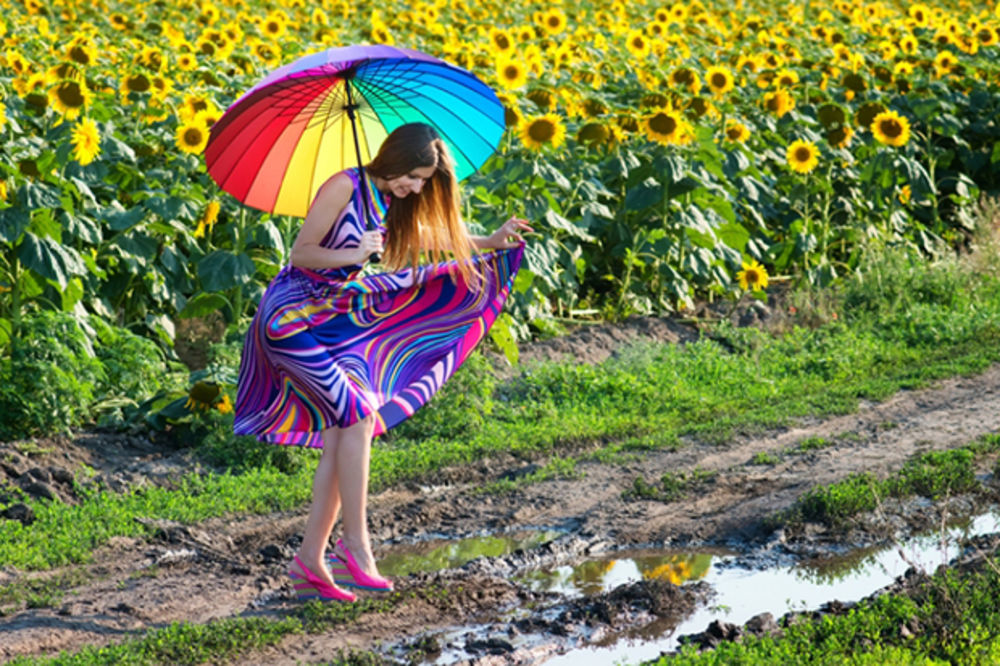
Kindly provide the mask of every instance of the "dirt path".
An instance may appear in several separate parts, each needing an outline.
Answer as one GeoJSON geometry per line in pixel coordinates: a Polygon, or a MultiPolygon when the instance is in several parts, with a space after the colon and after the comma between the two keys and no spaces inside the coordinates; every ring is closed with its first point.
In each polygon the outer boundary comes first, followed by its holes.
{"type": "MultiPolygon", "coordinates": [[[[858,412],[720,446],[692,444],[675,451],[650,452],[635,462],[619,464],[579,463],[583,478],[534,484],[502,496],[476,494],[475,488],[506,473],[516,473],[524,463],[496,460],[441,474],[453,482],[430,488],[396,488],[370,498],[372,530],[381,557],[399,543],[441,534],[457,537],[532,527],[565,530],[559,548],[538,555],[545,564],[586,552],[626,545],[726,544],[748,551],[771,536],[762,527],[762,518],[789,505],[808,488],[864,470],[881,476],[917,452],[957,447],[1000,427],[1000,365],[978,376],[945,380],[928,389],[902,392],[883,403],[863,405],[858,412]],[[622,495],[638,475],[652,482],[668,471],[690,471],[697,467],[715,473],[715,477],[686,498],[669,504],[650,500],[625,500],[622,495]],[[750,464],[758,452],[782,453],[810,436],[832,441],[829,446],[806,453],[783,455],[776,466],[750,464]]],[[[163,524],[154,540],[116,539],[95,554],[94,563],[82,568],[87,580],[74,586],[54,608],[25,608],[0,619],[0,657],[50,654],[86,644],[116,642],[134,631],[161,627],[178,620],[201,623],[217,618],[258,614],[279,617],[295,611],[283,570],[304,526],[305,511],[213,520],[191,527],[163,524]]],[[[242,659],[240,663],[278,664],[328,660],[341,649],[365,649],[389,638],[404,638],[431,629],[495,619],[496,609],[546,601],[510,582],[501,570],[480,566],[400,579],[403,591],[436,587],[447,591],[438,601],[419,594],[403,600],[390,612],[366,614],[348,629],[291,637],[278,646],[242,659]]],[[[25,578],[12,570],[0,571],[0,585],[25,578]]],[[[536,655],[521,655],[530,663],[558,648],[541,646],[536,655]]],[[[68,570],[30,575],[41,580],[67,575],[68,570]]]]}

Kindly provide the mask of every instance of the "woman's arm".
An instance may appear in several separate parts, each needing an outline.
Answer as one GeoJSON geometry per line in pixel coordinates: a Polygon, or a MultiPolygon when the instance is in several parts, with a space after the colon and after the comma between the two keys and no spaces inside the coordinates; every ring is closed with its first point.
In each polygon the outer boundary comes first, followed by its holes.
{"type": "Polygon", "coordinates": [[[320,243],[349,202],[353,193],[353,183],[348,175],[339,174],[322,185],[313,201],[291,249],[291,263],[297,267],[315,269],[336,268],[364,263],[372,253],[381,251],[381,235],[377,232],[365,232],[360,246],[354,248],[334,249],[324,248],[320,243]]]}

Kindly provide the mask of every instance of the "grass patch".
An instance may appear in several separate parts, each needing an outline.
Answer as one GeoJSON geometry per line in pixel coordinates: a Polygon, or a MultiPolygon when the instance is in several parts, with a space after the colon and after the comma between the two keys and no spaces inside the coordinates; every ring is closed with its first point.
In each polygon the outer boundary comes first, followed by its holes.
{"type": "Polygon", "coordinates": [[[773,466],[779,464],[781,461],[781,456],[768,451],[758,451],[751,460],[751,464],[756,465],[766,465],[773,466]]]}
{"type": "Polygon", "coordinates": [[[840,525],[850,518],[875,509],[881,498],[890,497],[902,498],[919,495],[933,499],[977,491],[981,485],[975,474],[977,459],[1000,451],[1000,435],[991,433],[961,448],[920,454],[908,460],[900,470],[886,479],[879,480],[869,473],[854,474],[841,481],[814,488],[799,498],[793,506],[767,521],[774,526],[798,524],[805,522],[821,522],[831,526],[840,525]]]}
{"type": "Polygon", "coordinates": [[[30,608],[37,608],[54,607],[62,601],[68,589],[81,585],[90,580],[91,576],[79,568],[60,574],[43,579],[18,581],[0,586],[0,616],[16,611],[23,604],[30,608]]]}

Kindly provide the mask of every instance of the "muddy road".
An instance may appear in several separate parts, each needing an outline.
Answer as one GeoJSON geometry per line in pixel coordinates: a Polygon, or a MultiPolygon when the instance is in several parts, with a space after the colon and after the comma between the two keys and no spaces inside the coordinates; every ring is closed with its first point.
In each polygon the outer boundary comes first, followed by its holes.
{"type": "MultiPolygon", "coordinates": [[[[1000,428],[1000,365],[980,375],[949,379],[923,390],[901,392],[882,403],[862,405],[859,411],[717,446],[688,442],[677,449],[646,452],[619,463],[579,462],[580,478],[534,483],[500,495],[479,492],[484,483],[525,474],[533,464],[515,459],[494,459],[442,471],[435,485],[396,487],[370,497],[371,529],[384,572],[396,575],[398,595],[343,625],[326,631],[288,636],[278,645],[237,658],[242,665],[326,662],[354,651],[374,651],[389,661],[498,664],[554,662],[579,647],[649,642],[670,635],[697,608],[711,607],[719,591],[703,579],[713,553],[724,554],[729,565],[765,566],[815,560],[933,528],[945,517],[982,511],[982,499],[955,498],[945,502],[889,502],[880,515],[862,517],[847,533],[814,525],[788,532],[769,528],[766,518],[792,505],[807,489],[864,471],[882,477],[916,453],[960,446],[1000,428]],[[679,499],[667,502],[625,496],[638,476],[652,482],[667,472],[696,472],[705,480],[679,499]],[[640,574],[589,589],[552,584],[553,577],[601,580],[625,554],[640,574]],[[807,438],[824,437],[824,448],[780,456],[807,438]],[[761,454],[775,454],[771,464],[758,464],[761,454]],[[590,575],[578,566],[590,562],[590,575]]],[[[189,526],[159,522],[151,539],[116,538],[95,553],[92,564],[34,573],[0,569],[0,585],[27,580],[56,580],[66,591],[54,605],[15,603],[0,618],[0,658],[49,655],[91,644],[107,644],[178,621],[202,623],[221,618],[255,616],[278,618],[298,612],[285,569],[302,533],[306,508],[291,512],[217,519],[189,526]]],[[[12,478],[32,472],[58,495],[60,471],[85,463],[117,484],[154,483],[188,464],[183,452],[162,449],[141,438],[91,433],[29,455],[8,456],[2,471],[12,478]]],[[[746,631],[770,631],[773,619],[760,615],[746,631]]]]}

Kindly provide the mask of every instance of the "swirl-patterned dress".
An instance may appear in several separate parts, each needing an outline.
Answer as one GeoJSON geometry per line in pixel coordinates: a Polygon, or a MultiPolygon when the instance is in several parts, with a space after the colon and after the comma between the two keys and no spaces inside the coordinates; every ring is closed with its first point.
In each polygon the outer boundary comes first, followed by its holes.
{"type": "MultiPolygon", "coordinates": [[[[286,265],[269,284],[246,336],[239,373],[234,432],[278,444],[323,447],[321,431],[330,427],[347,427],[370,414],[375,414],[375,435],[381,434],[409,417],[438,391],[489,330],[505,301],[523,256],[524,244],[514,248],[475,254],[472,258],[483,280],[472,288],[450,262],[405,269],[401,272],[361,276],[361,265],[315,270],[286,265]]],[[[355,185],[352,198],[320,244],[333,249],[357,247],[365,227],[358,169],[346,170],[355,185]]],[[[370,210],[381,231],[388,199],[368,182],[370,210]]]]}

